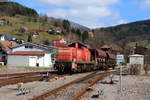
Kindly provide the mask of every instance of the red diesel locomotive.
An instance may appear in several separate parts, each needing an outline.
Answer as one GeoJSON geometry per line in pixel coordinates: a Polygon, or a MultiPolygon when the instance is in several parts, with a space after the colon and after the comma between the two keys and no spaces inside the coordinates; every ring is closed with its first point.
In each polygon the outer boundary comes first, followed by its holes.
{"type": "MultiPolygon", "coordinates": [[[[58,50],[54,67],[59,73],[63,73],[80,72],[89,71],[99,69],[107,69],[109,64],[109,67],[111,67],[113,66],[112,63],[108,62],[111,60],[109,58],[110,56],[111,55],[106,52],[102,50],[96,49],[89,49],[89,47],[81,43],[77,42],[69,44],[67,47],[58,47],[57,50],[58,50]]],[[[111,61],[114,60],[115,62],[115,58],[112,58],[111,61]]]]}

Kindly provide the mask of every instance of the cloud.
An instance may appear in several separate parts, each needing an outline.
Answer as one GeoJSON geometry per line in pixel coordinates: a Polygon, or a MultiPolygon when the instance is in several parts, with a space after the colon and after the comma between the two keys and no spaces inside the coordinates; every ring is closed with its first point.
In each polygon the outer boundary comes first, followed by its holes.
{"type": "Polygon", "coordinates": [[[100,6],[106,6],[118,3],[120,0],[40,0],[40,2],[46,4],[46,5],[55,6],[60,6],[64,7],[65,6],[72,7],[79,6],[77,7],[82,6],[87,6],[91,5],[100,6]]]}
{"type": "Polygon", "coordinates": [[[149,8],[150,6],[150,0],[143,0],[145,1],[141,2],[140,7],[143,8],[149,8]]]}
{"type": "Polygon", "coordinates": [[[58,18],[68,19],[70,20],[89,27],[91,28],[94,28],[103,26],[105,26],[101,24],[103,23],[100,23],[99,19],[109,16],[112,16],[113,12],[112,14],[111,10],[105,7],[89,7],[85,8],[81,8],[83,9],[77,8],[65,9],[61,9],[59,8],[53,9],[47,13],[49,17],[50,16],[58,18]]]}
{"type": "Polygon", "coordinates": [[[49,16],[60,17],[67,18],[65,17],[69,17],[84,18],[84,19],[91,18],[99,18],[107,16],[109,16],[113,13],[110,11],[111,10],[105,7],[88,7],[86,8],[81,8],[83,9],[77,8],[64,9],[58,8],[52,9],[48,14],[49,16]]]}
{"type": "Polygon", "coordinates": [[[119,20],[118,20],[117,24],[124,24],[128,23],[128,21],[121,19],[119,20]]]}
{"type": "Polygon", "coordinates": [[[92,28],[105,26],[105,25],[102,20],[101,22],[100,20],[106,17],[112,19],[113,21],[113,19],[117,20],[116,19],[120,20],[120,14],[117,12],[111,9],[111,6],[116,4],[120,2],[120,0],[39,0],[40,2],[40,4],[42,4],[47,7],[46,12],[48,15],[53,17],[67,19],[89,27],[92,28]]]}

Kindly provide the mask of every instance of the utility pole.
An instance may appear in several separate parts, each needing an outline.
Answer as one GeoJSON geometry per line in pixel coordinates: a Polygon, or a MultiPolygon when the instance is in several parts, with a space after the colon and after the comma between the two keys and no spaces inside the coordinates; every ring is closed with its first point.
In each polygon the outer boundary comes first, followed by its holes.
{"type": "Polygon", "coordinates": [[[117,86],[117,91],[118,95],[116,96],[116,100],[120,100],[120,97],[122,95],[122,66],[120,62],[118,65],[120,73],[119,78],[119,82],[117,86]],[[119,96],[119,95],[120,95],[120,96],[119,96]]]}
{"type": "Polygon", "coordinates": [[[119,83],[120,90],[119,88],[121,94],[122,90],[122,71],[123,63],[125,62],[124,57],[124,55],[122,54],[118,54],[117,57],[117,62],[120,72],[119,81],[120,85],[119,83]]]}
{"type": "Polygon", "coordinates": [[[122,93],[122,65],[120,63],[120,93],[122,93]]]}

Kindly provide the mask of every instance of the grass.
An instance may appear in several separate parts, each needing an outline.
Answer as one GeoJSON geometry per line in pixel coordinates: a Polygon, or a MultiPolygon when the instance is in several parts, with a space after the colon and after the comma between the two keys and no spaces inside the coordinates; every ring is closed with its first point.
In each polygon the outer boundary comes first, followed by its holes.
{"type": "Polygon", "coordinates": [[[148,41],[149,40],[143,40],[145,41],[140,41],[132,42],[128,43],[127,46],[132,47],[133,47],[137,44],[136,43],[141,46],[143,46],[150,47],[150,45],[148,41]]]}
{"type": "Polygon", "coordinates": [[[150,74],[144,74],[141,76],[145,76],[150,77],[150,74]]]}
{"type": "Polygon", "coordinates": [[[37,38],[33,38],[33,42],[42,43],[47,39],[52,40],[56,37],[58,36],[56,35],[50,35],[46,32],[45,31],[46,29],[47,31],[50,26],[50,24],[48,23],[44,23],[40,21],[39,20],[38,18],[36,22],[34,19],[36,18],[27,17],[23,16],[17,16],[15,17],[6,17],[4,18],[8,20],[10,24],[2,26],[0,26],[0,34],[4,34],[11,35],[19,39],[24,39],[22,40],[27,41],[27,39],[28,37],[24,34],[20,32],[19,31],[22,26],[24,26],[30,29],[31,31],[32,29],[39,30],[45,30],[42,32],[40,32],[40,34],[37,38]]]}

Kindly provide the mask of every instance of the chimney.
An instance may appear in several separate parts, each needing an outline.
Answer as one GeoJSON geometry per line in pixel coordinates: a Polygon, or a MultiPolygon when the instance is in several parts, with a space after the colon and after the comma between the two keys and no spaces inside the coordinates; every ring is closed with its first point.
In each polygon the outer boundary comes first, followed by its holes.
{"type": "Polygon", "coordinates": [[[76,42],[75,44],[75,48],[78,48],[78,43],[76,42]]]}

